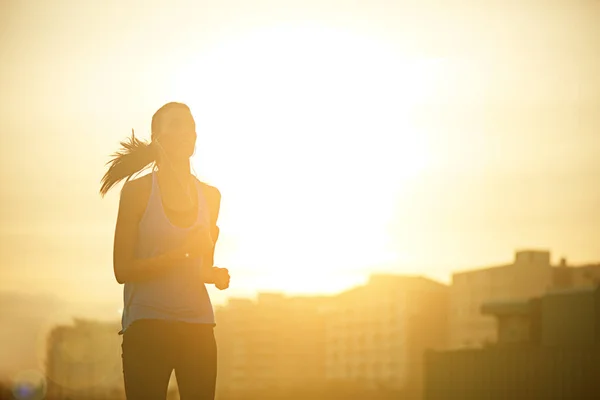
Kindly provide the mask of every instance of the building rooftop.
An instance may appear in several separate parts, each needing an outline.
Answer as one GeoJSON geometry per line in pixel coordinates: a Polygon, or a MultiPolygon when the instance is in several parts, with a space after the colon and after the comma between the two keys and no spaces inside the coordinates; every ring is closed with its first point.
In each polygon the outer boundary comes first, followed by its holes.
{"type": "Polygon", "coordinates": [[[484,273],[493,270],[505,268],[512,267],[515,265],[513,264],[503,264],[501,265],[487,266],[461,270],[457,271],[453,273],[452,274],[453,277],[462,275],[480,273],[484,273]]]}
{"type": "Polygon", "coordinates": [[[422,284],[430,285],[440,287],[446,287],[447,285],[421,275],[407,275],[385,274],[372,274],[367,284],[368,285],[389,285],[396,286],[422,284]]]}
{"type": "Polygon", "coordinates": [[[485,273],[491,270],[512,267],[524,264],[528,264],[532,263],[538,265],[546,265],[550,266],[550,258],[551,254],[548,250],[531,249],[515,250],[513,261],[511,263],[484,267],[479,267],[467,269],[462,269],[452,274],[453,277],[465,274],[485,273]]]}

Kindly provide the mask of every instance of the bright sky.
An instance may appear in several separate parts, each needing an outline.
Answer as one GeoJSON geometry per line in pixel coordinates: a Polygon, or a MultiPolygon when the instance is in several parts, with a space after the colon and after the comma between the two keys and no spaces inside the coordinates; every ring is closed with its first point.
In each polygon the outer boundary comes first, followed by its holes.
{"type": "MultiPolygon", "coordinates": [[[[120,289],[112,276],[112,242],[118,191],[101,200],[97,193],[106,160],[133,128],[148,139],[151,115],[162,104],[172,100],[188,102],[196,116],[199,137],[194,166],[199,176],[222,191],[221,237],[215,261],[232,271],[231,295],[251,294],[259,290],[282,290],[291,293],[336,292],[362,281],[373,271],[423,274],[446,281],[453,270],[511,261],[515,248],[542,247],[575,262],[600,261],[600,77],[600,2],[588,0],[539,4],[531,0],[512,5],[498,1],[441,5],[437,2],[388,1],[346,2],[331,0],[297,1],[56,1],[2,2],[0,13],[0,158],[1,193],[0,288],[54,294],[76,301],[120,302],[120,289]]],[[[214,293],[216,303],[228,293],[214,293]]]]}

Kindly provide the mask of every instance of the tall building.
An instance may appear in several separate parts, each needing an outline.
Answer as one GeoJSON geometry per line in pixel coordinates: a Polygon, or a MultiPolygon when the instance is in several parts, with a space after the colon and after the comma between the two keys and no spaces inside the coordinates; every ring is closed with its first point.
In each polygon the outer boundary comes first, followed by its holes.
{"type": "Polygon", "coordinates": [[[509,264],[461,272],[453,274],[452,285],[450,290],[449,331],[450,339],[449,348],[477,348],[497,341],[497,322],[492,316],[480,314],[483,303],[537,297],[554,288],[584,288],[594,284],[594,279],[600,278],[600,265],[589,265],[577,267],[568,266],[564,258],[558,266],[551,265],[550,252],[544,251],[525,250],[516,252],[514,261],[509,264]]]}
{"type": "Polygon", "coordinates": [[[67,326],[58,326],[50,332],[48,339],[46,367],[46,373],[48,381],[48,398],[55,400],[81,399],[116,400],[125,398],[124,394],[121,361],[121,338],[117,333],[121,326],[117,323],[106,323],[91,321],[75,320],[73,325],[67,326]]]}
{"type": "Polygon", "coordinates": [[[374,275],[366,285],[342,293],[334,298],[325,312],[326,320],[326,376],[329,382],[359,381],[370,387],[397,390],[419,390],[421,384],[422,366],[422,356],[425,349],[440,349],[446,347],[446,317],[448,288],[444,285],[422,277],[387,275],[374,275]]]}
{"type": "Polygon", "coordinates": [[[259,294],[256,301],[249,299],[230,299],[226,305],[216,310],[216,333],[218,348],[218,395],[228,396],[262,390],[282,390],[322,383],[324,374],[324,321],[319,309],[328,299],[320,297],[289,297],[279,294],[264,294],[259,294]]]}

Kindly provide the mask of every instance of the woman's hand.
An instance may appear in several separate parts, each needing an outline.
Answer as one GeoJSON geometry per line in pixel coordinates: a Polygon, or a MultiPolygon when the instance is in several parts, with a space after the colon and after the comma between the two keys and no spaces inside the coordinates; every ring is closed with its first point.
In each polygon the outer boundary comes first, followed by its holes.
{"type": "Polygon", "coordinates": [[[220,290],[224,290],[228,288],[230,283],[230,276],[228,270],[225,268],[213,267],[212,276],[213,283],[214,283],[216,288],[220,290]]]}

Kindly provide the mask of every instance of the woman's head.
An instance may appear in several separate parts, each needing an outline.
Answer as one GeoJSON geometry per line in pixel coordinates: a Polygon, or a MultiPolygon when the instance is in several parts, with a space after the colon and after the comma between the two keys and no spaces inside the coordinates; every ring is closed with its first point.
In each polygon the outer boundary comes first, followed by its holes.
{"type": "Polygon", "coordinates": [[[124,179],[129,180],[132,176],[155,164],[161,165],[166,162],[171,164],[180,163],[190,158],[194,152],[196,140],[196,129],[194,119],[188,106],[182,103],[172,102],[166,104],[156,111],[152,118],[151,129],[151,143],[136,138],[132,130],[132,135],[128,140],[121,143],[122,148],[114,154],[112,159],[108,163],[109,167],[102,179],[100,192],[103,197],[113,186],[124,179]]]}
{"type": "Polygon", "coordinates": [[[196,127],[194,119],[188,106],[182,103],[171,102],[161,107],[153,116],[151,126],[151,137],[153,144],[159,146],[162,151],[159,151],[157,162],[160,164],[165,154],[169,159],[178,161],[191,157],[194,153],[196,138],[196,127]]]}

